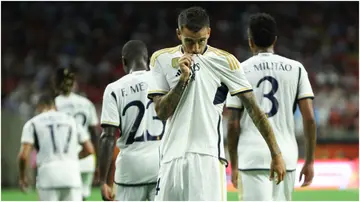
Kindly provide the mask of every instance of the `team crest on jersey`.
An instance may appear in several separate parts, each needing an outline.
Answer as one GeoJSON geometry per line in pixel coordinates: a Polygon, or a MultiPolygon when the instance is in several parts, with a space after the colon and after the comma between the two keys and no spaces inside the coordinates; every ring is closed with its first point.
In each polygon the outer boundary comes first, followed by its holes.
{"type": "Polygon", "coordinates": [[[180,58],[181,57],[175,57],[177,58],[173,58],[171,64],[172,62],[172,67],[174,68],[178,68],[179,66],[179,62],[178,62],[180,58]]]}

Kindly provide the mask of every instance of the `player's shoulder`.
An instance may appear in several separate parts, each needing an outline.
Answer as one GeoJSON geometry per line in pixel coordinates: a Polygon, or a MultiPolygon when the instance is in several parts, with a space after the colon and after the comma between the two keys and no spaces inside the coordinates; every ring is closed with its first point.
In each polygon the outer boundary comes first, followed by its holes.
{"type": "Polygon", "coordinates": [[[151,57],[150,62],[150,66],[154,67],[156,61],[161,61],[162,63],[165,59],[166,62],[166,60],[174,58],[177,54],[181,53],[181,45],[176,46],[162,49],[159,50],[154,52],[151,57]]]}
{"type": "Polygon", "coordinates": [[[84,105],[92,105],[93,103],[86,97],[82,95],[76,93],[72,93],[72,98],[78,102],[84,105]]]}
{"type": "Polygon", "coordinates": [[[281,61],[285,63],[289,64],[295,67],[297,67],[303,69],[304,69],[304,68],[303,64],[299,61],[283,56],[276,54],[274,54],[274,58],[275,57],[279,58],[279,61],[281,61]]]}
{"type": "Polygon", "coordinates": [[[224,64],[220,66],[230,68],[230,70],[235,70],[240,68],[240,66],[239,62],[236,57],[232,54],[224,50],[210,46],[209,44],[207,47],[207,49],[204,55],[206,55],[213,63],[224,64]]]}

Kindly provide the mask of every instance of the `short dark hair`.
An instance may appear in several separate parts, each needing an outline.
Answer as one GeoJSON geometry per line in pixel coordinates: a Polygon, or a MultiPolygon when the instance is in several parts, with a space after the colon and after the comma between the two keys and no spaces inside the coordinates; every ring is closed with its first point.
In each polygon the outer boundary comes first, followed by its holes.
{"type": "Polygon", "coordinates": [[[271,46],[274,42],[276,38],[277,34],[277,27],[275,19],[273,17],[266,13],[259,13],[252,15],[250,18],[249,27],[250,35],[256,46],[263,48],[265,48],[271,46]]]}
{"type": "Polygon", "coordinates": [[[56,71],[54,78],[55,91],[62,94],[67,94],[71,92],[75,79],[75,72],[73,68],[58,68],[56,71]]]}
{"type": "Polygon", "coordinates": [[[55,98],[54,94],[50,92],[45,92],[47,93],[42,93],[38,98],[36,105],[37,106],[50,106],[55,105],[55,98]]]}
{"type": "Polygon", "coordinates": [[[193,32],[197,32],[201,30],[202,28],[211,26],[210,25],[210,21],[209,16],[206,11],[206,10],[200,7],[191,7],[184,10],[179,14],[178,19],[178,26],[181,30],[184,26],[185,27],[191,31],[193,32]]]}
{"type": "Polygon", "coordinates": [[[123,46],[122,51],[122,55],[125,61],[130,63],[141,59],[147,60],[148,58],[148,52],[146,44],[140,40],[130,40],[123,46]]]}

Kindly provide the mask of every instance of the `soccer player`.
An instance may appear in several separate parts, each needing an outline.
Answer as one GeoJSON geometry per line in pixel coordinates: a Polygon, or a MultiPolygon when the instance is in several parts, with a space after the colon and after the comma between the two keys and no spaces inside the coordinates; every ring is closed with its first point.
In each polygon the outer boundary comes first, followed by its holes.
{"type": "Polygon", "coordinates": [[[128,74],[107,86],[104,92],[101,119],[101,124],[103,128],[103,133],[100,139],[100,181],[103,200],[113,200],[110,187],[106,184],[107,174],[113,152],[115,133],[120,127],[121,136],[116,143],[120,150],[116,162],[115,180],[116,187],[115,200],[122,201],[135,201],[154,200],[156,183],[159,167],[159,154],[158,149],[160,141],[165,129],[165,121],[159,120],[154,109],[154,104],[147,98],[148,86],[148,81],[151,77],[147,68],[148,54],[146,46],[142,41],[136,40],[131,40],[125,44],[122,50],[122,59],[124,71],[128,74]]]}
{"type": "Polygon", "coordinates": [[[79,159],[94,153],[94,149],[89,137],[82,128],[76,123],[75,119],[64,113],[56,111],[54,99],[51,95],[43,94],[39,99],[36,110],[39,114],[26,122],[23,128],[21,140],[21,148],[19,154],[20,186],[22,191],[26,191],[28,185],[25,172],[28,164],[29,155],[34,147],[37,151],[37,157],[36,161],[37,169],[36,185],[40,200],[47,201],[79,201],[82,199],[81,186],[81,180],[79,164],[79,159]],[[83,150],[79,153],[78,148],[79,142],[82,146],[83,150]]]}
{"type": "Polygon", "coordinates": [[[210,35],[210,26],[209,17],[205,10],[199,7],[191,7],[181,12],[178,17],[177,35],[182,44],[178,46],[157,51],[152,55],[150,67],[153,79],[149,88],[149,97],[155,102],[155,109],[159,118],[168,121],[164,136],[160,148],[160,155],[161,163],[158,180],[156,200],[193,200],[226,200],[226,178],[225,167],[227,163],[224,153],[222,127],[222,113],[224,104],[228,91],[241,99],[258,129],[267,143],[273,158],[271,166],[278,175],[278,182],[283,179],[285,172],[285,166],[271,127],[264,114],[257,105],[251,86],[246,78],[238,60],[231,54],[206,44],[210,35]]]}
{"type": "Polygon", "coordinates": [[[304,131],[307,139],[306,144],[306,161],[301,172],[300,180],[304,174],[305,180],[302,186],[306,186],[310,184],[314,175],[313,166],[316,141],[316,126],[314,116],[312,101],[314,95],[308,77],[306,70],[300,62],[278,55],[274,53],[274,47],[277,37],[276,33],[277,31],[275,19],[267,14],[261,13],[253,15],[250,19],[248,31],[248,40],[250,48],[254,56],[242,63],[245,74],[253,89],[257,100],[262,110],[264,110],[273,129],[285,161],[287,173],[283,181],[278,185],[269,181],[269,170],[272,169],[269,165],[271,161],[271,154],[266,148],[266,143],[261,137],[256,127],[252,124],[251,117],[248,110],[244,110],[246,103],[236,97],[228,96],[226,103],[227,107],[231,110],[228,126],[229,151],[232,167],[232,183],[239,189],[242,200],[247,201],[255,200],[258,201],[267,200],[265,201],[279,200],[286,201],[291,199],[292,194],[295,182],[295,170],[297,165],[298,155],[298,149],[295,136],[294,121],[293,115],[298,103],[302,114],[304,126],[304,131]]]}
{"type": "MultiPolygon", "coordinates": [[[[98,118],[96,110],[94,105],[91,101],[84,97],[79,95],[72,92],[73,87],[75,83],[75,73],[69,68],[61,68],[57,69],[54,80],[55,89],[59,95],[55,99],[56,106],[57,110],[64,112],[74,117],[78,124],[85,128],[84,129],[90,136],[97,153],[98,137],[97,130],[96,128],[98,124],[98,118]]],[[[94,173],[96,169],[96,164],[95,155],[91,155],[86,158],[80,160],[80,166],[82,182],[82,186],[83,200],[86,200],[91,194],[91,189],[93,181],[94,173]]]]}

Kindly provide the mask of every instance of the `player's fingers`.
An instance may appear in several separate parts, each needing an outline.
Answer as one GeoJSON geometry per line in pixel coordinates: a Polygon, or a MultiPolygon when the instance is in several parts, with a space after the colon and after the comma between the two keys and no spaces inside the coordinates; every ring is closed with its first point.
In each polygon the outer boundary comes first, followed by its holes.
{"type": "Polygon", "coordinates": [[[274,171],[272,167],[271,167],[270,171],[270,175],[269,179],[271,182],[274,178],[274,171]]]}

